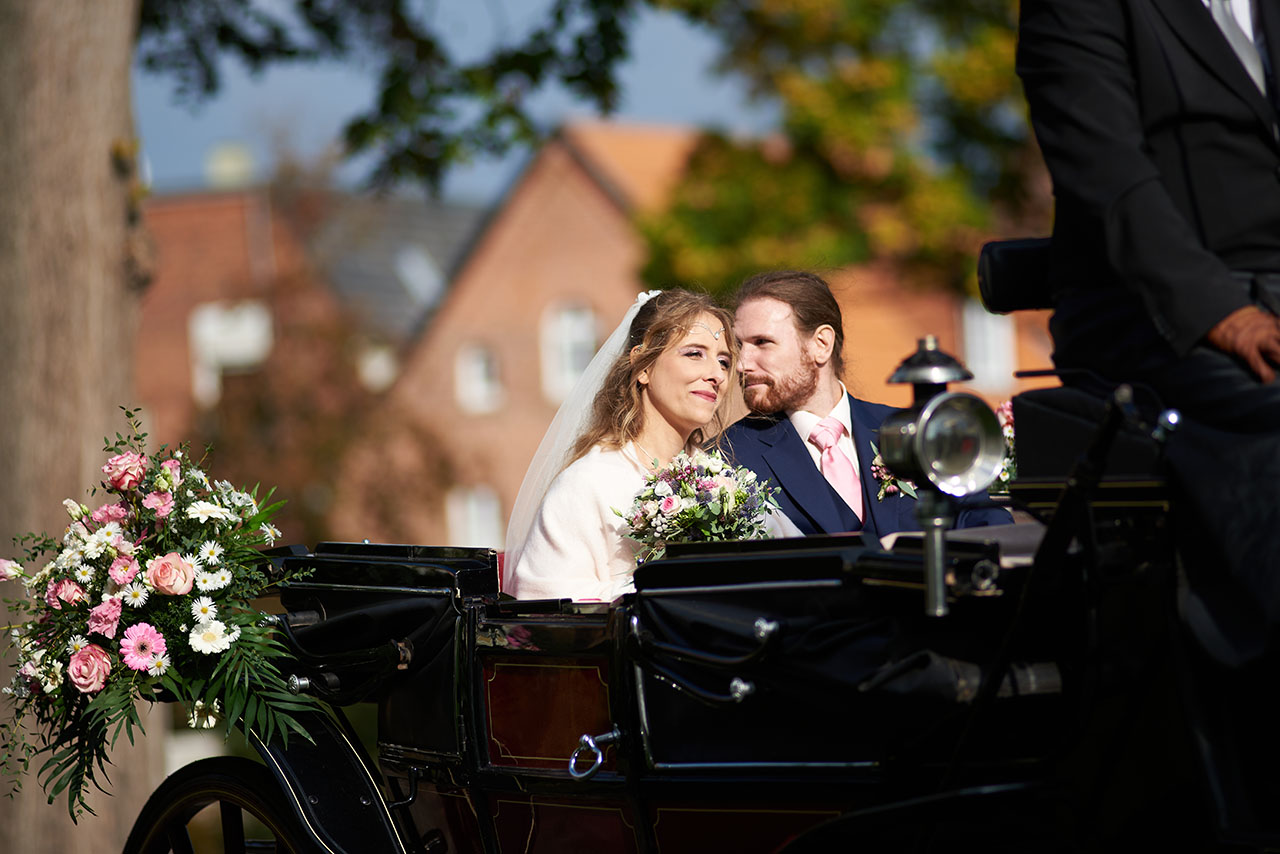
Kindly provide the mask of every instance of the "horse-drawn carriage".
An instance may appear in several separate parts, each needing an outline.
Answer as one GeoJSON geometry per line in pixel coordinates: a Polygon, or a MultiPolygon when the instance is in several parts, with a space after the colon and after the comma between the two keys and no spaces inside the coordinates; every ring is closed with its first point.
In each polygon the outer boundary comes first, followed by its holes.
{"type": "Polygon", "coordinates": [[[313,572],[283,591],[278,625],[299,659],[291,686],[322,700],[324,710],[302,720],[313,739],[266,743],[247,733],[265,763],[230,756],[198,761],[166,779],[144,808],[127,845],[127,852],[192,851],[187,825],[203,808],[217,804],[224,851],[435,852],[598,852],[923,850],[1088,850],[1161,838],[1258,841],[1275,825],[1213,702],[1222,676],[1185,638],[1175,607],[1178,579],[1159,444],[1172,421],[1143,425],[1121,393],[1109,404],[1063,388],[1025,394],[1015,401],[1020,469],[1013,496],[1045,521],[953,533],[941,549],[931,535],[901,536],[886,550],[852,536],[676,546],[635,572],[636,591],[613,603],[510,599],[499,592],[499,554],[488,550],[340,543],[277,551],[274,563],[313,572]],[[364,747],[341,710],[356,701],[377,703],[376,756],[364,747]]]}

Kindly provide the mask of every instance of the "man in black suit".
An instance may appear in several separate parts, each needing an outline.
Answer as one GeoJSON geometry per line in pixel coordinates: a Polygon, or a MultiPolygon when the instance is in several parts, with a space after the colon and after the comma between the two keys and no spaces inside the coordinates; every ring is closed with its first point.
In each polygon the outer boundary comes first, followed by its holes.
{"type": "Polygon", "coordinates": [[[1022,0],[1017,61],[1036,135],[1053,179],[1056,207],[1051,266],[1056,309],[1051,324],[1058,367],[1089,369],[1111,380],[1144,383],[1192,419],[1238,431],[1271,431],[1280,426],[1280,385],[1275,382],[1280,353],[1280,130],[1274,69],[1280,68],[1280,4],[1264,0],[1208,0],[1022,0]]]}
{"type": "MultiPolygon", "coordinates": [[[[745,399],[753,414],[729,427],[724,440],[733,459],[779,487],[778,504],[789,523],[782,532],[790,535],[859,532],[874,546],[888,533],[919,529],[914,499],[898,488],[884,489],[873,468],[879,426],[894,408],[853,398],[841,381],[843,337],[841,310],[824,279],[803,271],[776,271],[753,276],[738,290],[734,329],[741,348],[738,367],[743,376],[745,399]],[[826,476],[828,461],[813,434],[824,421],[834,430],[830,461],[848,466],[849,492],[843,494],[826,476]]],[[[1012,523],[1009,511],[993,505],[985,492],[959,502],[956,527],[1012,523]]]]}

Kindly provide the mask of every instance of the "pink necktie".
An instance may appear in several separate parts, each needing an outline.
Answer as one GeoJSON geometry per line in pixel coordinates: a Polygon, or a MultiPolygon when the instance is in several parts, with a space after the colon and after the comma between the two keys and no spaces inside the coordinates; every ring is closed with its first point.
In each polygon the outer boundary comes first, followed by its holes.
{"type": "Polygon", "coordinates": [[[862,494],[858,477],[850,458],[836,446],[845,431],[844,425],[836,418],[832,416],[823,419],[813,430],[807,440],[821,450],[820,467],[824,476],[854,512],[861,521],[863,512],[862,494]]]}

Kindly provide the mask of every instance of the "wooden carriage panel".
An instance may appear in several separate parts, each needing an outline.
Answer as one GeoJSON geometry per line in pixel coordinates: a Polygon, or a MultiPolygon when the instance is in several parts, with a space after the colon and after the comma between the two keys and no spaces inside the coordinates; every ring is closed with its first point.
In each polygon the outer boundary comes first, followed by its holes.
{"type": "MultiPolygon", "coordinates": [[[[489,762],[494,766],[567,770],[568,761],[583,734],[598,735],[612,730],[609,706],[609,661],[603,657],[560,657],[485,655],[481,663],[489,762]]],[[[603,771],[613,771],[616,753],[610,745],[606,750],[603,771]]]]}
{"type": "Polygon", "coordinates": [[[592,852],[596,854],[636,854],[641,850],[631,809],[622,802],[537,797],[526,800],[500,797],[493,800],[493,820],[500,852],[519,852],[523,854],[559,854],[563,852],[592,852]]]}

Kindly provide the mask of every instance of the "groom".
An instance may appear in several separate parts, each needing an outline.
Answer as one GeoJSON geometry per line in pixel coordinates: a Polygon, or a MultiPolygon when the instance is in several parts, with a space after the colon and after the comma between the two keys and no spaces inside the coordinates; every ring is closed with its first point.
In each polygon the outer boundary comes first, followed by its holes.
{"type": "MultiPolygon", "coordinates": [[[[871,543],[894,531],[920,529],[915,517],[915,500],[898,490],[879,498],[881,482],[871,470],[878,428],[894,408],[853,398],[840,380],[843,368],[843,329],[840,309],[826,282],[814,274],[792,270],[760,274],[746,281],[738,292],[734,331],[741,344],[739,364],[746,402],[753,413],[729,428],[724,441],[735,461],[780,487],[778,499],[781,510],[803,535],[861,531],[871,543]]],[[[956,527],[1011,523],[1009,512],[994,506],[984,492],[960,503],[956,527]]]]}

